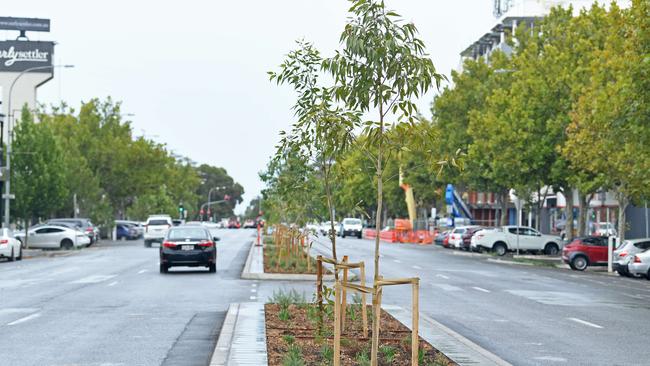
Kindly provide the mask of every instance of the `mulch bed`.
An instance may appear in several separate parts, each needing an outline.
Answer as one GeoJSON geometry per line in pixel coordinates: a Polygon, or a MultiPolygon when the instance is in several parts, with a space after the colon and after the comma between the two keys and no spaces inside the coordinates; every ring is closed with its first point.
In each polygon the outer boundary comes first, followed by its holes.
{"type": "MultiPolygon", "coordinates": [[[[318,329],[317,305],[311,304],[289,305],[287,309],[289,314],[289,319],[282,320],[279,316],[282,308],[279,304],[266,304],[265,308],[268,361],[268,366],[282,366],[290,349],[298,347],[305,365],[332,365],[333,335],[333,314],[325,315],[324,328],[320,333],[318,329]]],[[[405,326],[382,309],[381,315],[379,365],[410,365],[411,345],[410,347],[411,331],[405,326]]],[[[348,315],[346,319],[346,327],[341,339],[341,365],[369,365],[371,338],[364,338],[362,331],[361,305],[348,305],[348,315]]],[[[426,365],[447,366],[456,364],[421,338],[419,346],[421,355],[420,365],[426,365]]],[[[368,317],[368,335],[371,336],[372,312],[372,306],[367,305],[368,317]]]]}
{"type": "Polygon", "coordinates": [[[266,243],[263,251],[264,255],[264,273],[271,273],[296,274],[317,274],[317,261],[310,256],[308,258],[310,262],[309,268],[307,265],[305,256],[299,258],[293,253],[283,253],[283,257],[280,262],[280,266],[276,265],[278,254],[275,244],[266,243]],[[292,257],[287,258],[288,254],[292,257]]]}

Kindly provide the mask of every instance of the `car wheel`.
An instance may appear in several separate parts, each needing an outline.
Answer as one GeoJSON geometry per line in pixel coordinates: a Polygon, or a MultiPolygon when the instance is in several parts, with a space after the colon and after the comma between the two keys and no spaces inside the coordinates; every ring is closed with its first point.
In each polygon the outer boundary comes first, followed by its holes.
{"type": "Polygon", "coordinates": [[[341,238],[345,238],[345,236],[346,236],[344,232],[341,234],[341,238]]]}
{"type": "Polygon", "coordinates": [[[549,243],[545,246],[544,253],[547,255],[553,256],[558,255],[559,251],[559,246],[555,243],[549,243]]]}
{"type": "Polygon", "coordinates": [[[15,255],[13,247],[11,250],[10,257],[9,255],[8,260],[9,262],[13,262],[15,259],[15,255]]]}
{"type": "Polygon", "coordinates": [[[22,260],[22,246],[19,246],[18,253],[19,253],[17,257],[16,258],[17,262],[18,261],[22,260]]]}
{"type": "Polygon", "coordinates": [[[61,249],[69,250],[72,249],[73,245],[73,242],[69,239],[65,239],[61,241],[60,246],[61,249]]]}
{"type": "Polygon", "coordinates": [[[144,245],[146,248],[150,248],[152,245],[151,246],[151,241],[146,240],[144,241],[144,245]]]}
{"type": "Polygon", "coordinates": [[[580,271],[584,271],[588,266],[589,265],[588,260],[585,256],[581,255],[577,256],[575,256],[571,261],[571,265],[570,265],[572,269],[580,271]]]}
{"type": "Polygon", "coordinates": [[[161,263],[160,266],[159,271],[160,269],[160,273],[168,273],[168,269],[169,269],[168,265],[161,263]]]}
{"type": "Polygon", "coordinates": [[[210,274],[211,273],[216,273],[216,264],[213,263],[208,266],[210,274]]]}
{"type": "Polygon", "coordinates": [[[499,256],[503,256],[506,254],[507,250],[507,248],[505,244],[503,243],[496,243],[493,247],[494,252],[499,256]]]}
{"type": "Polygon", "coordinates": [[[362,239],[362,235],[360,232],[357,236],[358,239],[362,239]]]}
{"type": "Polygon", "coordinates": [[[646,279],[650,281],[650,269],[649,269],[646,275],[646,279]]]}

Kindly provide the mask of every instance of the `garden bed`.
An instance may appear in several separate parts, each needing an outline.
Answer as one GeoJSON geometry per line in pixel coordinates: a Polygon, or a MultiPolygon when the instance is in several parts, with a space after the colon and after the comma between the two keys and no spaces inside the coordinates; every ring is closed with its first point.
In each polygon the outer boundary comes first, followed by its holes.
{"type": "MultiPolygon", "coordinates": [[[[317,304],[295,303],[285,297],[265,306],[265,318],[268,361],[268,366],[295,365],[331,365],[333,356],[333,314],[330,306],[326,306],[323,327],[319,330],[319,313],[317,304]]],[[[382,309],[380,333],[379,365],[410,365],[411,345],[411,330],[382,309]]],[[[371,332],[368,330],[368,337],[363,337],[360,304],[352,304],[347,307],[346,326],[341,338],[341,365],[370,365],[371,332]]],[[[420,337],[420,348],[419,365],[429,365],[444,366],[456,364],[420,337]]],[[[368,313],[372,315],[372,307],[366,304],[368,313]]]]}
{"type": "Polygon", "coordinates": [[[282,253],[285,255],[279,259],[278,247],[274,244],[265,242],[264,251],[264,273],[271,273],[296,274],[317,274],[317,264],[316,260],[306,253],[282,253]]]}

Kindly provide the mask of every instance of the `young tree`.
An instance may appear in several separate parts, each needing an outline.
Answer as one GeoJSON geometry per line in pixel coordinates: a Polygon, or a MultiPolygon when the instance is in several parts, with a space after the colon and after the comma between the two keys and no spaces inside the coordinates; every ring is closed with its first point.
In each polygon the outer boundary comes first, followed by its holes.
{"type": "Polygon", "coordinates": [[[387,157],[385,147],[388,143],[385,132],[388,127],[387,118],[397,114],[398,121],[406,121],[413,123],[417,107],[410,99],[422,95],[434,85],[439,86],[443,76],[437,73],[431,59],[426,55],[424,44],[417,36],[417,28],[411,23],[404,23],[397,13],[387,10],[383,1],[375,0],[354,0],[350,9],[352,16],[348,21],[340,38],[344,48],[333,57],[325,60],[322,65],[334,78],[336,84],[332,91],[334,96],[345,103],[348,108],[364,113],[372,111],[376,112],[377,120],[365,122],[363,131],[369,152],[377,152],[373,157],[377,182],[376,238],[375,242],[374,275],[376,281],[379,277],[379,246],[382,217],[384,165],[387,157]]]}
{"type": "MultiPolygon", "coordinates": [[[[347,151],[354,140],[353,130],[359,125],[358,115],[340,108],[333,102],[331,91],[327,88],[319,85],[318,78],[322,62],[320,54],[310,43],[299,41],[297,50],[290,52],[282,65],[280,73],[270,72],[270,78],[280,84],[289,83],[299,95],[293,109],[298,121],[292,125],[292,129],[288,134],[284,132],[274,159],[282,159],[288,155],[295,155],[314,164],[322,179],[330,224],[330,238],[332,245],[332,258],[337,261],[335,221],[333,190],[333,167],[338,159],[347,151]]],[[[338,280],[338,274],[336,270],[334,275],[338,280]]]]}

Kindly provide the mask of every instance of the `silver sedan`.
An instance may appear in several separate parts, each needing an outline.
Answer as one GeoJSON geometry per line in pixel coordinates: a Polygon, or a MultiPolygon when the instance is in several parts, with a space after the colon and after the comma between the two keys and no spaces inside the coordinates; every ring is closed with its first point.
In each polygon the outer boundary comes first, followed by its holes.
{"type": "Polygon", "coordinates": [[[636,276],[645,276],[650,281],[650,250],[649,250],[642,253],[636,254],[632,260],[628,264],[628,270],[631,275],[636,276]]]}
{"type": "Polygon", "coordinates": [[[53,249],[71,249],[90,245],[90,239],[85,233],[74,228],[56,225],[41,225],[33,227],[28,230],[28,236],[25,242],[25,232],[16,233],[15,237],[30,248],[53,249]]]}

